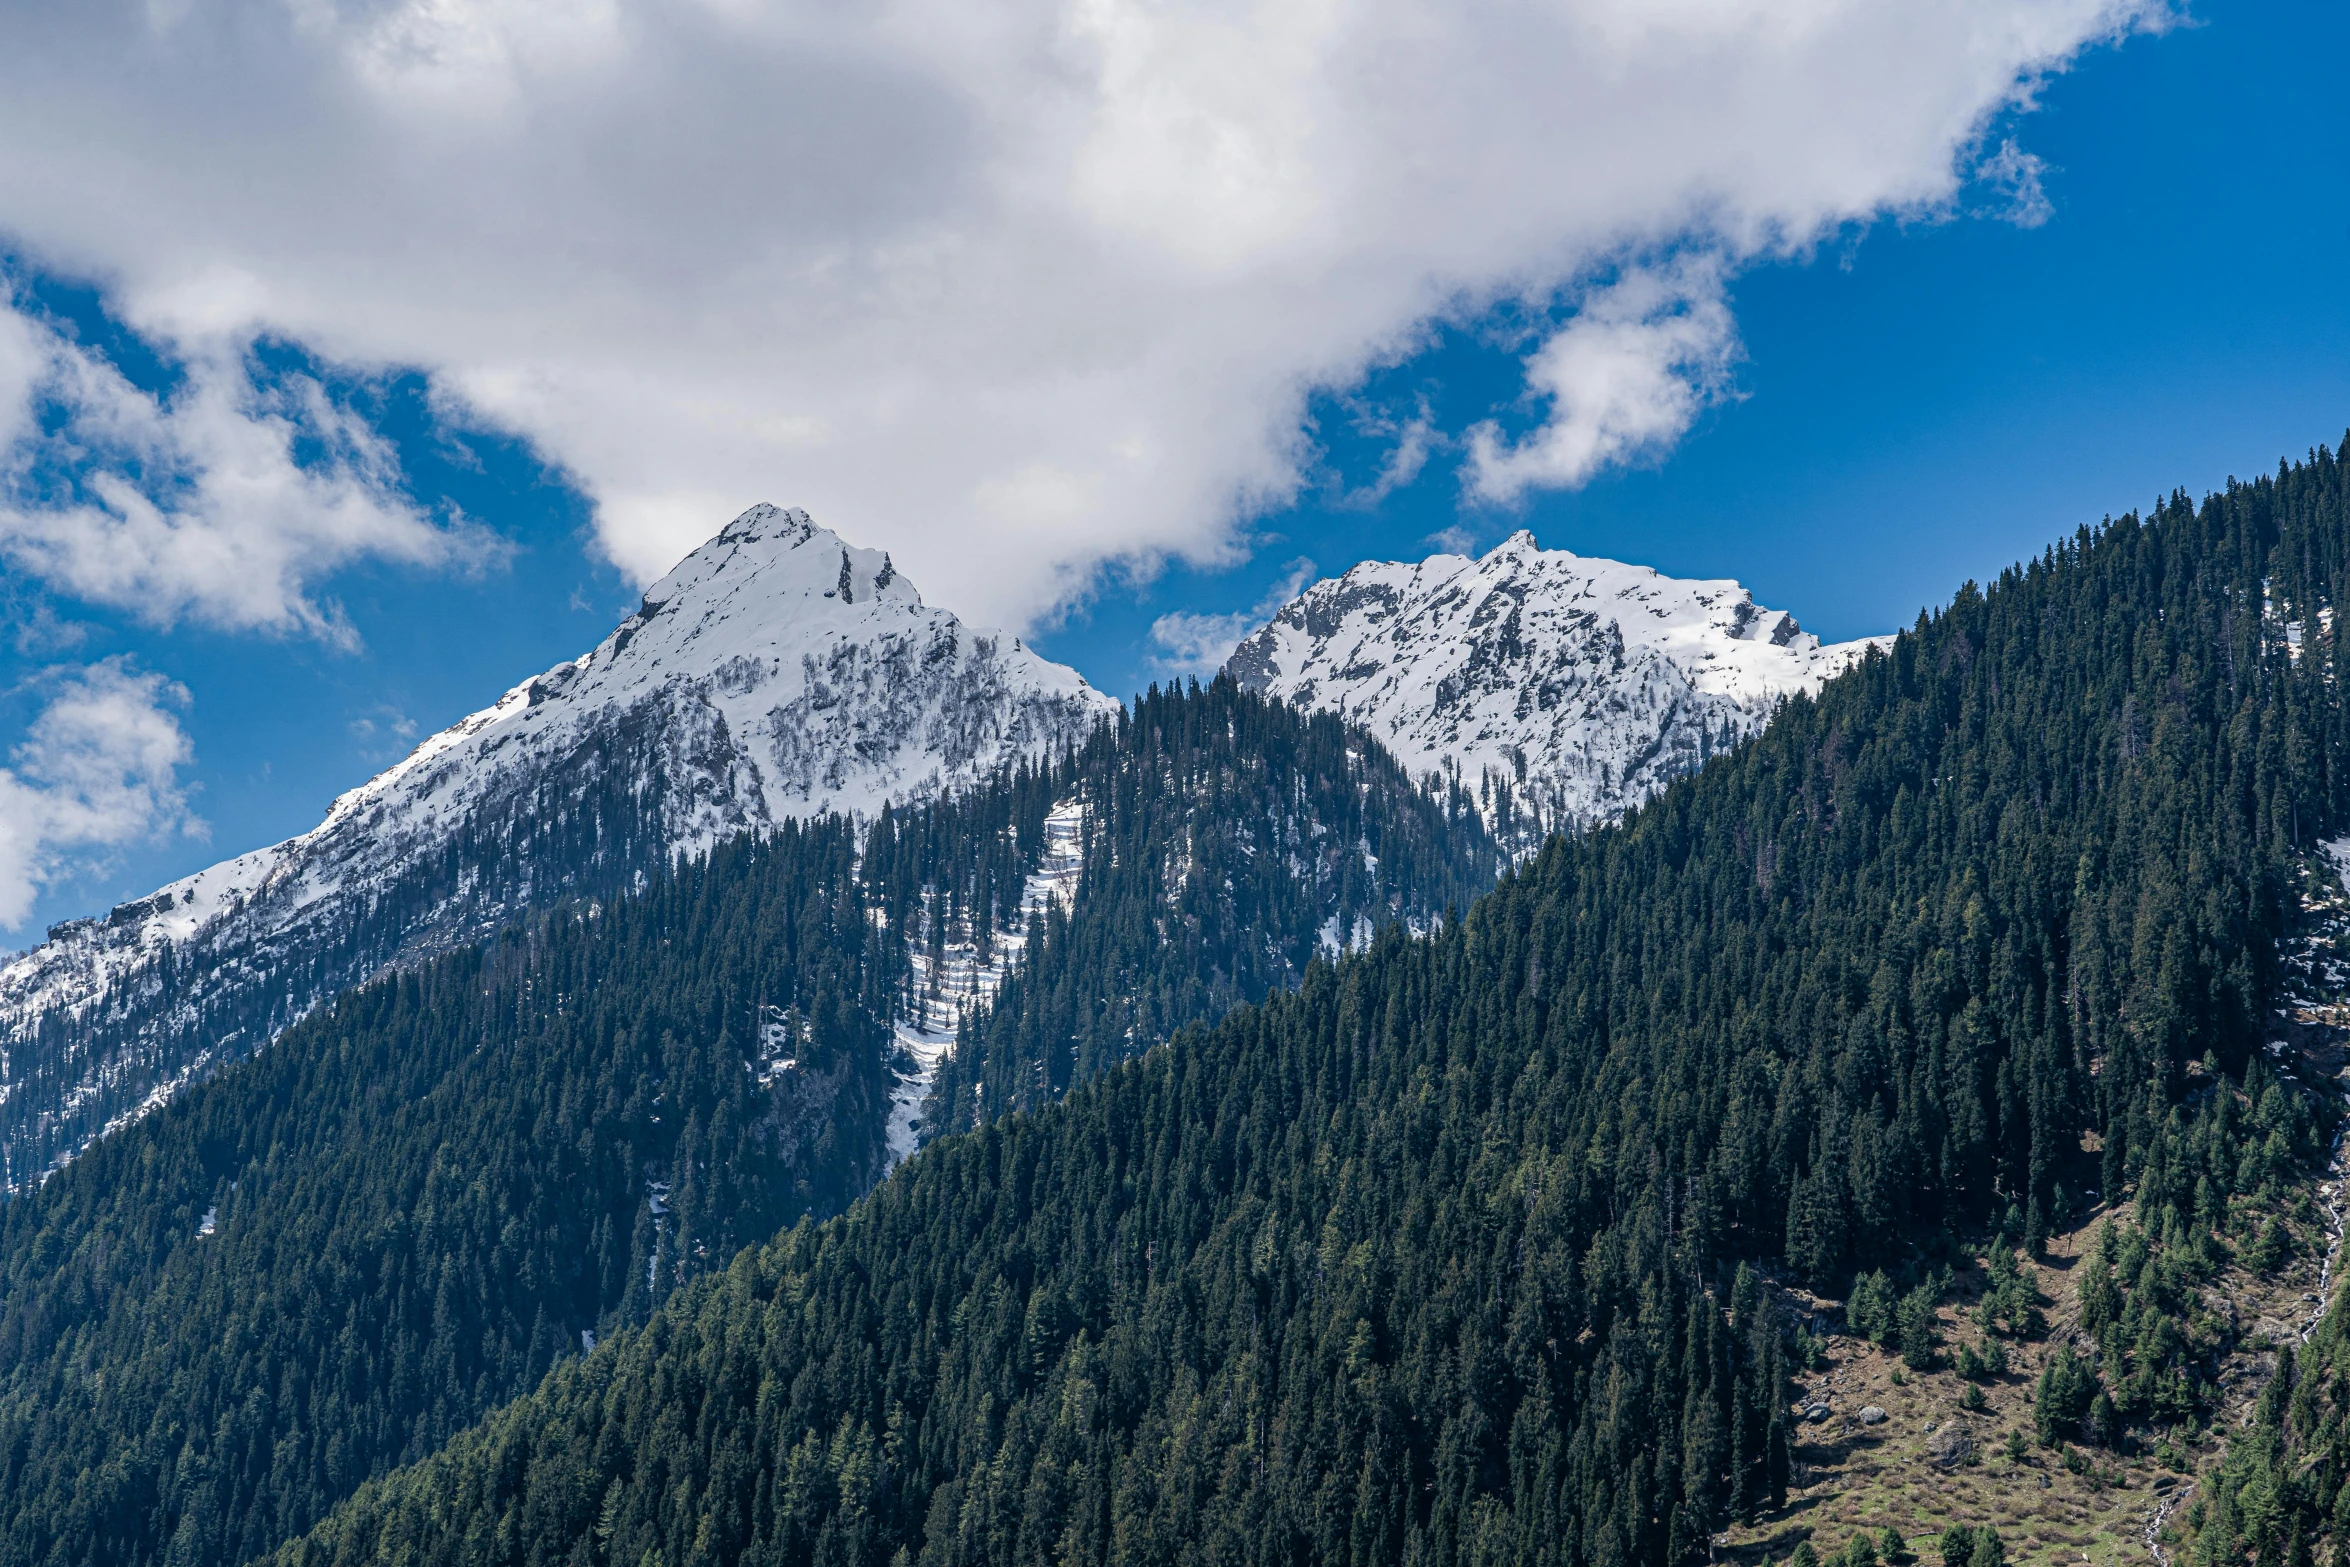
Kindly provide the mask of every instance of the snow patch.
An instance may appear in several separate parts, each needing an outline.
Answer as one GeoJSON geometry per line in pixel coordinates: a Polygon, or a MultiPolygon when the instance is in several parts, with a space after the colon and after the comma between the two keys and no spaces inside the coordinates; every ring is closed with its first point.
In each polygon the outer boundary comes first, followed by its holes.
{"type": "Polygon", "coordinates": [[[1007,929],[991,936],[989,957],[982,962],[974,942],[949,942],[935,965],[920,932],[910,938],[915,997],[894,1027],[900,1060],[887,1128],[888,1167],[893,1169],[919,1147],[920,1113],[935,1081],[939,1064],[954,1045],[963,1019],[993,999],[1025,948],[1033,924],[1049,905],[1073,906],[1084,862],[1085,814],[1081,801],[1073,798],[1056,803],[1046,818],[1039,868],[1025,880],[1018,910],[1007,929]]]}
{"type": "Polygon", "coordinates": [[[2350,894],[2350,836],[2343,836],[2321,842],[2319,848],[2329,862],[2335,869],[2336,875],[2346,894],[2350,894]]]}

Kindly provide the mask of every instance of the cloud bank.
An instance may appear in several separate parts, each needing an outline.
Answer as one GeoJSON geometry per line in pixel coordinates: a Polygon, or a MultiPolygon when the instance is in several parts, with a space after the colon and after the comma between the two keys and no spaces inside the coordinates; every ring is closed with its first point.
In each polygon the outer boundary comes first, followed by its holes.
{"type": "MultiPolygon", "coordinates": [[[[1739,268],[1884,214],[1953,213],[2006,120],[2083,49],[2162,20],[2161,0],[1233,0],[1195,5],[1124,0],[875,0],[94,0],[0,17],[0,229],[33,263],[98,280],[128,319],[218,375],[219,418],[270,427],[231,368],[264,330],[340,362],[422,367],[442,394],[531,437],[595,498],[604,547],[631,573],[651,577],[749,501],[772,497],[892,550],[925,588],[962,611],[1021,624],[1081,591],[1105,562],[1231,558],[1247,514],[1294,494],[1311,462],[1305,400],[1498,303],[1585,302],[1525,363],[1534,433],[1478,432],[1466,474],[1475,495],[1502,500],[1668,444],[1717,388],[1737,343],[1725,292],[1739,268]]],[[[297,498],[328,542],[306,555],[299,528],[264,525],[248,571],[240,502],[151,517],[127,494],[6,524],[18,559],[76,592],[244,625],[318,625],[303,583],[335,558],[443,548],[374,488],[356,456],[327,496],[297,498]]],[[[2003,142],[1988,166],[2018,216],[2045,215],[2030,155],[2003,142]]]]}
{"type": "Polygon", "coordinates": [[[173,710],[189,700],[183,687],[115,658],[52,676],[53,691],[0,775],[0,930],[20,927],[41,888],[61,876],[102,864],[110,850],[180,832],[202,833],[178,784],[178,772],[192,757],[191,745],[173,710]]]}

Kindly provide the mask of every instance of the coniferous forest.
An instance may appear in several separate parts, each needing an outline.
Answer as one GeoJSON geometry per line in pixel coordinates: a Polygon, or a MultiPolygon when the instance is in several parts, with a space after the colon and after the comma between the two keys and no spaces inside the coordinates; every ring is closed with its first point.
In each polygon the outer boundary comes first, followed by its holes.
{"type": "MultiPolygon", "coordinates": [[[[2341,697],[2350,504],[2339,459],[2322,451],[2269,477],[2090,528],[1950,603],[1614,828],[1552,841],[1477,898],[1493,852],[1458,793],[1420,792],[1363,737],[1217,686],[1153,693],[1084,748],[939,806],[728,845],[630,895],[559,905],[493,941],[366,987],[96,1148],[0,1215],[0,1557],[10,1563],[819,1563],[1674,1563],[1702,1558],[1715,1529],[1779,1505],[1793,1480],[1791,1286],[1849,1298],[1855,1331],[1914,1338],[1943,1260],[1997,1237],[1986,1318],[2024,1335],[2037,1307],[1996,1264],[2121,1192],[2138,1202],[2082,1269],[2085,1352],[2053,1361],[2039,1391],[2044,1438],[2123,1443],[2209,1406],[2195,1353],[2175,1340],[2181,1290],[2224,1247],[2231,1199],[2311,1174],[2335,1113],[2263,1064],[2309,855],[2350,818],[2350,714],[2341,697]],[[930,1144],[876,1188],[890,1027],[915,985],[908,935],[996,940],[1056,803],[1075,798],[1091,835],[1076,908],[1050,917],[939,1078],[930,1144]]],[[[2294,1567],[2350,1517],[2339,1312],[2229,1454],[2197,1551],[2294,1567]]]]}
{"type": "Polygon", "coordinates": [[[109,1138],[0,1213],[0,1561],[31,1563],[242,1563],[301,1531],[369,1476],[422,1456],[589,1344],[642,1321],[668,1293],[804,1216],[834,1215],[882,1173],[892,1028],[914,985],[905,931],[999,934],[1037,860],[1045,812],[1076,790],[1101,797],[1103,875],[1141,915],[1087,892],[1086,929],[1186,920],[1187,940],[1132,951],[1123,969],[1082,969],[1057,991],[1064,1004],[1099,1017],[1140,994],[1218,1010],[1288,979],[1336,913],[1426,922],[1491,882],[1493,851],[1463,804],[1423,793],[1367,741],[1228,688],[1152,695],[1077,751],[965,795],[854,827],[837,817],[726,845],[636,895],[570,902],[538,914],[496,941],[359,989],[293,1027],[272,1047],[109,1138]],[[1344,844],[1330,872],[1227,890],[1223,844],[1280,844],[1288,836],[1344,844]],[[1169,836],[1203,850],[1184,874],[1162,854],[1169,836]]]}
{"type": "Polygon", "coordinates": [[[969,1021],[938,1075],[929,1125],[946,1130],[1035,1105],[1170,1036],[1185,1022],[1216,1018],[1235,1003],[1295,984],[1316,951],[1363,942],[1384,923],[1428,928],[1490,888],[1498,868],[1495,852],[1456,782],[1423,795],[1381,747],[1329,714],[1306,715],[1270,704],[1221,679],[1203,690],[1154,689],[1135,700],[1132,714],[1047,776],[1051,794],[1085,803],[1090,837],[1083,882],[1071,906],[1054,906],[991,1007],[969,1021]]]}
{"type": "MultiPolygon", "coordinates": [[[[1945,1238],[2007,1233],[2029,1248],[2098,1192],[2138,1190],[2162,1255],[2124,1237],[2106,1255],[2112,1353],[2050,1370],[2042,1396],[2052,1428],[2158,1418],[2176,1363],[2158,1352],[2165,1266],[2190,1266],[2230,1192],[2311,1160],[2331,1109],[2286,1093],[2257,1066],[2303,856],[2350,808],[2350,717],[2337,694],[2350,530],[2341,466],[2326,452],[2261,480],[2089,529],[1920,620],[1892,646],[1612,830],[1550,844],[1457,922],[1417,940],[1401,932],[1036,1109],[939,1142],[846,1215],[795,1229],[674,1295],[652,1319],[420,1464],[370,1486],[282,1556],[288,1562],[1668,1562],[1693,1558],[1718,1522],[1772,1504],[1788,1483],[1787,1341],[1769,1306],[1770,1277],[1840,1290],[1864,1269],[1908,1273],[1945,1238]]],[[[2311,1456],[2244,1477],[2271,1552],[2302,1553],[2344,1495],[2338,1402],[2279,1385],[2270,1422],[2311,1456]]]]}
{"type": "Polygon", "coordinates": [[[869,937],[850,878],[852,836],[837,822],[724,849],[696,874],[597,914],[593,905],[545,917],[488,948],[359,990],[255,1059],[112,1138],[0,1213],[6,1296],[0,1315],[1,1548],[12,1561],[241,1561],[267,1549],[386,1463],[424,1455],[596,1334],[642,1318],[658,1295],[803,1213],[875,1166],[871,1110],[884,1096],[875,972],[858,960],[869,937]],[[779,1017],[795,1067],[763,1082],[745,1067],[755,1005],[779,1017]]]}

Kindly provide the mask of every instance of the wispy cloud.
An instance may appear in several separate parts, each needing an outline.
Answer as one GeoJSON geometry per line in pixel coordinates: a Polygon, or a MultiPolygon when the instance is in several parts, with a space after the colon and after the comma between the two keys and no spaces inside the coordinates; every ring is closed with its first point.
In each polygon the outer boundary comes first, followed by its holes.
{"type": "Polygon", "coordinates": [[[420,731],[417,723],[397,707],[379,703],[348,721],[346,728],[356,743],[362,760],[373,766],[395,760],[412,749],[420,731]]]}
{"type": "Polygon", "coordinates": [[[1416,482],[1431,457],[1452,444],[1450,438],[1438,427],[1426,399],[1422,398],[1413,414],[1400,420],[1367,412],[1355,421],[1358,434],[1390,442],[1379,472],[1370,483],[1342,495],[1338,504],[1354,509],[1372,510],[1397,490],[1416,482]]]}
{"type": "Polygon", "coordinates": [[[1241,640],[1260,627],[1315,579],[1315,563],[1302,557],[1294,561],[1282,578],[1250,609],[1224,614],[1176,612],[1159,617],[1150,628],[1151,643],[1157,650],[1151,665],[1156,672],[1174,677],[1195,676],[1204,680],[1215,675],[1241,640]]]}
{"type": "Polygon", "coordinates": [[[13,646],[20,655],[32,658],[54,657],[75,652],[88,638],[89,626],[60,617],[52,603],[28,593],[10,596],[18,601],[7,605],[17,623],[13,646]]]}
{"type": "Polygon", "coordinates": [[[2035,228],[2047,223],[2055,210],[2043,187],[2047,166],[2039,156],[2022,150],[2013,138],[2007,138],[1975,167],[1974,178],[1998,198],[1976,215],[2001,219],[2023,228],[2035,228]]]}
{"type": "Polygon", "coordinates": [[[194,753],[175,711],[189,700],[183,687],[116,657],[77,669],[52,671],[44,678],[50,689],[44,706],[0,773],[0,928],[15,929],[23,923],[39,890],[62,876],[102,868],[114,850],[180,833],[201,836],[204,825],[191,815],[178,775],[194,753]]]}

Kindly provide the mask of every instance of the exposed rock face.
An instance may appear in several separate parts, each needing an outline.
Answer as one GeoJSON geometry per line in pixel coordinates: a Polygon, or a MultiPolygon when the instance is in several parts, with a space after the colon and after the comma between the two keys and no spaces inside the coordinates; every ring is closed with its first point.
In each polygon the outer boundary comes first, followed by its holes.
{"type": "Polygon", "coordinates": [[[384,967],[476,938],[535,901],[628,885],[651,869],[740,831],[835,809],[858,813],[951,790],[1013,759],[1078,739],[1116,704],[1008,635],[975,630],[923,601],[885,554],[851,547],[800,512],[761,505],[743,514],[646,593],[641,607],[590,653],[527,681],[340,799],[312,832],[226,861],[99,918],[58,926],[44,945],[0,967],[0,1176],[16,1187],[217,1063],[249,1051],[318,1001],[384,967]]]}
{"type": "Polygon", "coordinates": [[[1838,674],[1884,638],[1825,647],[1785,613],[1760,608],[1736,581],[1680,581],[1647,568],[1544,550],[1523,530],[1480,559],[1443,554],[1418,563],[1366,563],[1308,589],[1237,647],[1224,668],[1247,688],[1344,715],[1368,726],[1415,773],[1454,769],[1480,796],[1491,819],[1525,812],[1535,832],[1607,821],[1760,727],[1778,702],[1838,674]]]}

